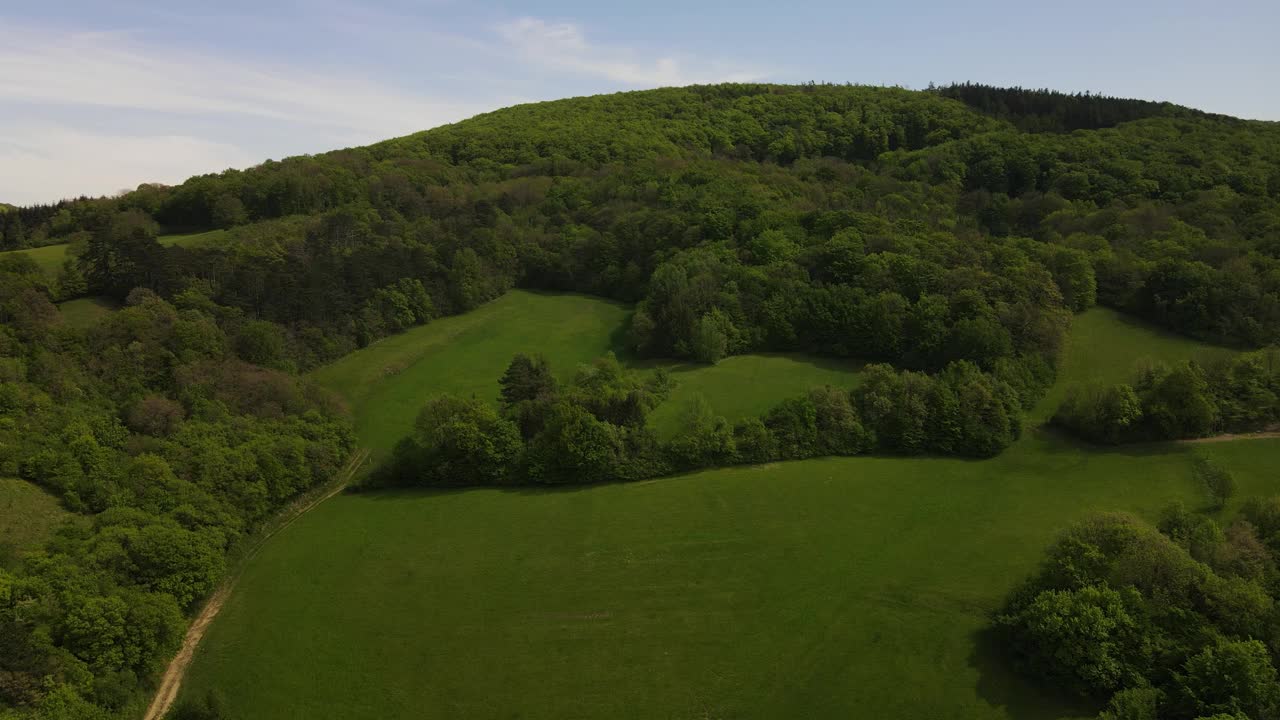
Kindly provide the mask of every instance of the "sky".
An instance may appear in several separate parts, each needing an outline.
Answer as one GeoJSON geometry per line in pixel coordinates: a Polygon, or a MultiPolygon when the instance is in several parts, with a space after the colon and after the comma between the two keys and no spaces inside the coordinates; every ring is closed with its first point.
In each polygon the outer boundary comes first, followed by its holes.
{"type": "Polygon", "coordinates": [[[0,202],[31,204],[80,195],[112,194],[145,182],[177,183],[190,176],[295,155],[360,145],[425,129],[518,103],[664,86],[731,81],[859,83],[917,88],[963,80],[1163,100],[1252,119],[1280,120],[1280,3],[1275,0],[1008,2],[997,0],[886,2],[714,2],[648,0],[644,3],[357,0],[274,1],[0,0],[0,202]]]}

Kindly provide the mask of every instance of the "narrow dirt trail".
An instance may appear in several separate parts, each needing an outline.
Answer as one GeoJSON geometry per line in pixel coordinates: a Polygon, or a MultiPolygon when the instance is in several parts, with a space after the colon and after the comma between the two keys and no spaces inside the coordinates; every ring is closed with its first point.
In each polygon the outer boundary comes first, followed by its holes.
{"type": "Polygon", "coordinates": [[[1195,444],[1216,443],[1240,440],[1267,439],[1271,439],[1280,438],[1280,430],[1272,429],[1250,433],[1241,433],[1235,434],[1231,433],[1199,438],[1182,440],[1181,442],[1195,444]]]}
{"type": "Polygon", "coordinates": [[[1185,439],[1181,442],[1199,443],[1208,442],[1230,442],[1236,439],[1265,439],[1280,438],[1280,430],[1268,430],[1268,432],[1262,433],[1222,434],[1222,436],[1204,437],[1185,439]]]}
{"type": "Polygon", "coordinates": [[[225,579],[193,619],[184,638],[180,649],[164,672],[155,695],[144,716],[144,720],[160,720],[169,711],[176,699],[187,670],[208,627],[219,613],[233,589],[243,568],[269,539],[290,525],[303,515],[343,490],[370,455],[368,449],[358,449],[330,484],[312,497],[303,496],[280,513],[237,564],[238,568],[225,579]]]}

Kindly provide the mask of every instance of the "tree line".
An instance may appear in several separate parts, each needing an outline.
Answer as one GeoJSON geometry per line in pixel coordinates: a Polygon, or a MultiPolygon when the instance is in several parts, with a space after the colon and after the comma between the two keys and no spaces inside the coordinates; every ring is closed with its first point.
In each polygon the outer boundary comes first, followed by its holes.
{"type": "Polygon", "coordinates": [[[1092,383],[1072,387],[1054,416],[1053,423],[1091,442],[1111,444],[1131,442],[1194,438],[1226,432],[1248,432],[1266,429],[1280,422],[1280,351],[1269,349],[1261,352],[1247,353],[1205,364],[1190,361],[1172,366],[1161,363],[1147,363],[1140,367],[1131,383],[1108,384],[1092,383]]]}
{"type": "Polygon", "coordinates": [[[1009,122],[1024,132],[1067,132],[1084,129],[1089,130],[1113,127],[1122,123],[1154,117],[1185,117],[1204,116],[1201,112],[1163,102],[1113,97],[1089,92],[1065,93],[1048,89],[1005,88],[966,82],[931,89],[942,96],[956,99],[981,112],[1009,122]]]}
{"type": "Polygon", "coordinates": [[[969,362],[956,362],[937,375],[897,370],[887,365],[869,366],[855,390],[821,387],[781,403],[762,416],[731,424],[698,398],[685,411],[677,435],[661,442],[647,423],[649,412],[668,397],[674,382],[664,370],[645,375],[624,369],[611,353],[580,369],[568,384],[559,383],[544,358],[521,354],[514,357],[500,381],[501,400],[497,409],[481,399],[446,394],[430,398],[417,416],[411,433],[397,444],[391,459],[369,478],[370,487],[403,485],[444,486],[541,484],[581,484],[642,479],[712,467],[872,452],[905,455],[931,454],[988,457],[998,454],[1020,435],[1022,405],[1016,389],[969,362]]]}

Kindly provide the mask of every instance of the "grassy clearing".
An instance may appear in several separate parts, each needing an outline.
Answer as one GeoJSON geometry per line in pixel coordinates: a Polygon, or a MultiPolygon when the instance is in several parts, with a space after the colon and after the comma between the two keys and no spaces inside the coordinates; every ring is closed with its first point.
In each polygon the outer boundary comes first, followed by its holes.
{"type": "MultiPolygon", "coordinates": [[[[1243,494],[1279,491],[1280,440],[1205,445],[1168,444],[1099,451],[1037,429],[994,460],[839,458],[714,471],[641,483],[560,490],[410,492],[338,497],[303,518],[268,544],[253,562],[199,651],[185,692],[222,691],[235,717],[522,717],[900,717],[1055,718],[1092,716],[1096,709],[1064,705],[1010,675],[980,639],[989,614],[1034,567],[1059,528],[1094,510],[1129,510],[1152,519],[1172,499],[1199,508],[1208,500],[1190,472],[1197,453],[1211,456],[1235,473],[1243,494]]],[[[514,293],[484,308],[383,342],[315,373],[351,400],[362,441],[385,449],[403,433],[425,394],[446,389],[496,398],[496,378],[515,351],[543,351],[561,373],[615,345],[625,308],[579,297],[514,293]]],[[[851,368],[785,356],[734,358],[714,367],[672,367],[681,384],[671,408],[700,392],[724,415],[752,414],[815,383],[852,384],[851,368]]],[[[1131,323],[1098,309],[1081,317],[1053,399],[1073,380],[1124,378],[1143,355],[1173,360],[1219,351],[1131,323]]]]}
{"type": "Polygon", "coordinates": [[[7,547],[19,551],[38,547],[50,538],[55,529],[74,516],[62,508],[54,497],[32,483],[20,479],[0,478],[0,551],[7,547]]]}
{"type": "Polygon", "coordinates": [[[97,323],[119,307],[112,299],[103,297],[86,297],[58,303],[58,308],[64,322],[76,328],[87,328],[97,323]]]}
{"type": "Polygon", "coordinates": [[[68,250],[71,244],[59,244],[24,250],[16,250],[0,252],[0,256],[14,255],[20,253],[24,254],[34,260],[44,273],[51,278],[56,277],[64,261],[68,256],[68,250]]]}
{"type": "Polygon", "coordinates": [[[445,392],[497,400],[499,378],[515,353],[543,353],[563,380],[572,376],[578,365],[621,347],[621,329],[629,310],[624,306],[582,296],[542,294],[514,291],[465,315],[448,317],[381,341],[313,372],[312,377],[344,396],[355,413],[359,443],[379,454],[388,451],[407,432],[427,396],[445,392]]]}
{"type": "MultiPolygon", "coordinates": [[[[15,253],[25,253],[39,265],[43,272],[51,278],[57,277],[63,263],[71,254],[72,242],[30,249],[0,252],[0,256],[15,253]]],[[[226,236],[227,230],[216,230],[198,233],[162,235],[158,239],[162,245],[173,245],[189,247],[208,242],[216,242],[226,236]]]]}
{"type": "Polygon", "coordinates": [[[677,384],[670,398],[656,409],[650,417],[650,423],[660,437],[670,437],[677,432],[685,410],[697,395],[705,398],[716,414],[723,415],[732,422],[749,417],[762,415],[779,402],[787,398],[800,395],[812,388],[824,385],[832,385],[847,389],[856,385],[860,363],[794,354],[758,354],[726,358],[714,366],[695,364],[662,364],[670,370],[677,384]]]}
{"type": "Polygon", "coordinates": [[[1074,317],[1068,344],[1063,353],[1058,382],[1046,395],[1032,414],[1034,421],[1047,420],[1057,409],[1071,384],[1090,382],[1122,383],[1132,381],[1139,362],[1150,359],[1171,363],[1193,360],[1206,361],[1231,354],[1232,350],[1205,344],[1184,336],[1174,334],[1107,308],[1097,307],[1074,317]]]}
{"type": "Polygon", "coordinates": [[[223,229],[194,233],[161,235],[158,239],[162,245],[167,245],[187,247],[193,247],[204,244],[218,242],[225,238],[228,231],[223,229]]]}
{"type": "MultiPolygon", "coordinates": [[[[312,377],[346,397],[355,415],[361,443],[379,453],[387,451],[405,434],[427,396],[445,391],[498,401],[498,380],[513,355],[520,352],[545,354],[562,380],[570,379],[578,366],[612,350],[622,355],[622,334],[629,307],[586,297],[514,291],[468,314],[440,319],[425,326],[383,340],[313,372],[312,377]]],[[[678,383],[670,399],[656,410],[650,420],[661,435],[675,432],[684,409],[696,394],[705,397],[716,412],[732,420],[760,414],[781,400],[826,383],[850,388],[856,381],[857,364],[792,354],[769,354],[727,358],[715,366],[662,362],[636,362],[638,369],[667,368],[678,383]]]]}

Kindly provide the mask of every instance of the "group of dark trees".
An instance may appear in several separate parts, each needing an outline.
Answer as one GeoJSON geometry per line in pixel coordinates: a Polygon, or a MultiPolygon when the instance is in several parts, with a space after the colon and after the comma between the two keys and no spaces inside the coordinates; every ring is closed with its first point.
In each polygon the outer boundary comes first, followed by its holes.
{"type": "Polygon", "coordinates": [[[85,720],[136,715],[185,632],[186,618],[221,580],[231,555],[267,516],[297,494],[334,476],[352,446],[349,428],[328,396],[291,375],[249,362],[253,320],[190,289],[168,301],[143,288],[129,292],[125,306],[87,331],[67,326],[53,303],[44,273],[22,255],[0,256],[0,476],[24,478],[54,494],[76,517],[41,549],[0,547],[0,717],[85,720]]]}
{"type": "Polygon", "coordinates": [[[887,365],[870,366],[854,391],[824,386],[779,404],[763,416],[731,424],[698,398],[687,408],[678,434],[661,442],[647,424],[648,413],[668,396],[673,380],[661,369],[647,376],[623,368],[612,354],[581,368],[570,383],[561,386],[544,359],[521,354],[514,358],[501,380],[501,404],[497,409],[481,399],[442,395],[430,399],[418,415],[411,433],[398,444],[391,459],[369,479],[370,486],[407,485],[443,486],[537,484],[577,484],[642,479],[701,468],[872,452],[993,457],[1020,435],[1022,405],[1016,389],[969,362],[954,362],[937,375],[897,370],[887,365]]]}
{"type": "Polygon", "coordinates": [[[1272,349],[1218,360],[1204,365],[1191,361],[1172,367],[1155,362],[1139,369],[1133,383],[1083,385],[1071,388],[1054,417],[1055,423],[1073,433],[1094,442],[1112,444],[1125,442],[1195,438],[1223,432],[1248,432],[1266,429],[1280,422],[1280,351],[1272,349]]]}
{"type": "Polygon", "coordinates": [[[1003,88],[968,82],[930,89],[943,96],[956,99],[981,112],[1009,122],[1020,130],[1027,132],[1066,132],[1083,129],[1090,130],[1113,127],[1122,123],[1156,117],[1188,117],[1205,116],[1201,112],[1163,102],[1112,97],[1088,92],[1070,94],[1047,89],[1003,88]]]}
{"type": "Polygon", "coordinates": [[[1108,705],[1099,717],[1105,720],[1265,719],[1280,716],[1280,684],[1276,670],[1280,657],[1280,574],[1280,498],[1248,499],[1239,514],[1224,529],[1211,518],[1175,505],[1166,511],[1155,528],[1132,516],[1119,513],[1096,515],[1072,527],[1058,539],[1039,573],[1018,589],[996,621],[995,630],[1023,670],[1056,690],[1108,705]]]}

